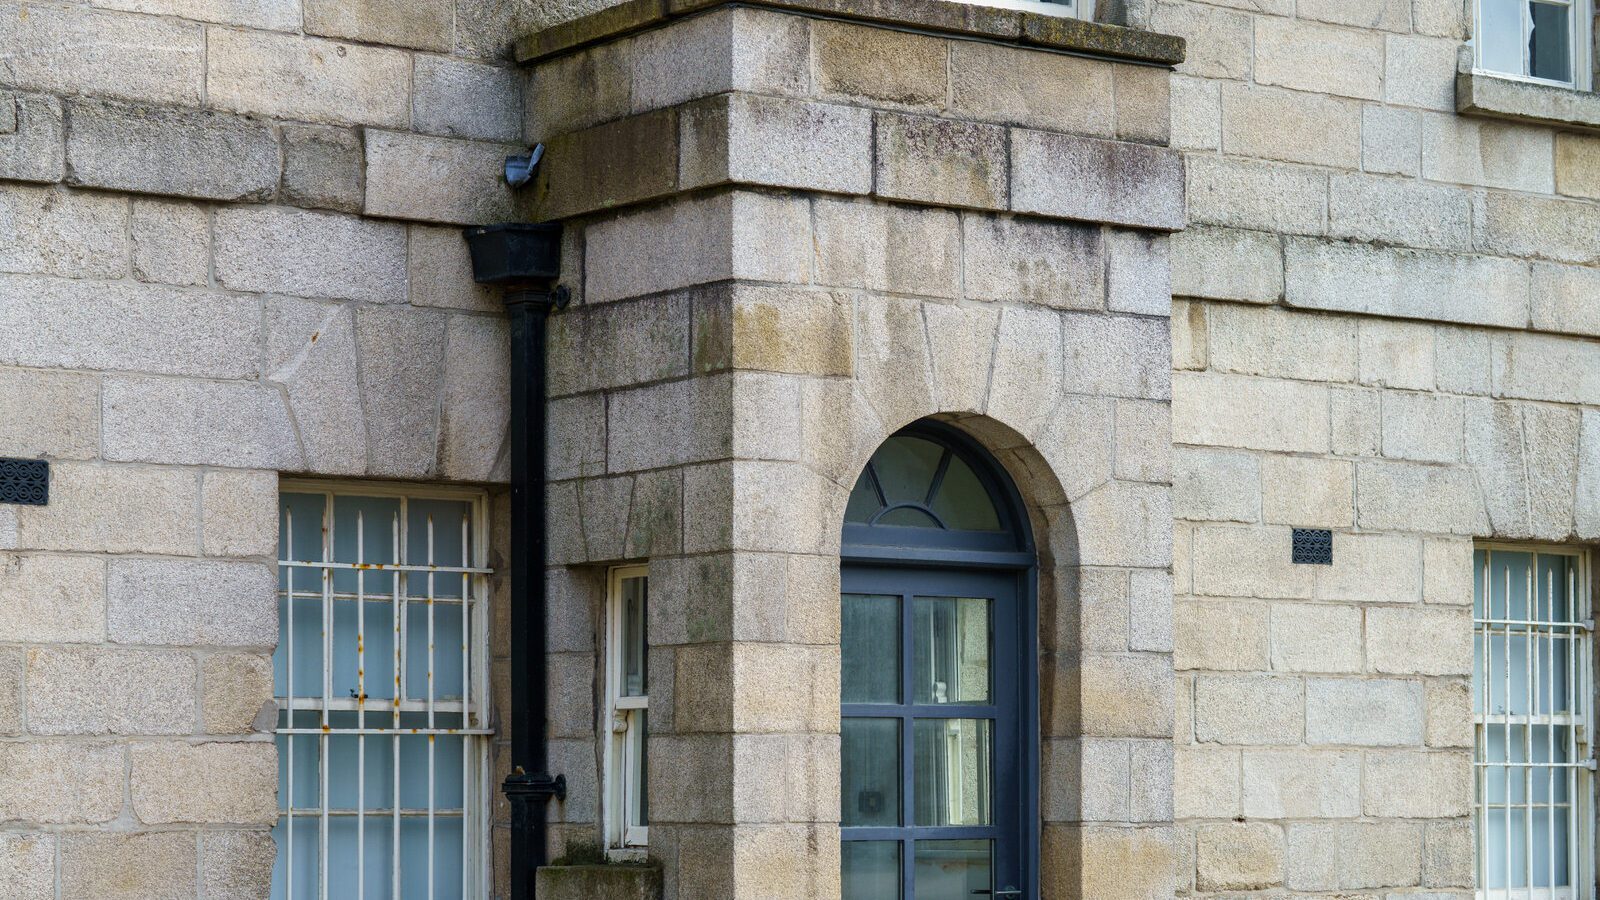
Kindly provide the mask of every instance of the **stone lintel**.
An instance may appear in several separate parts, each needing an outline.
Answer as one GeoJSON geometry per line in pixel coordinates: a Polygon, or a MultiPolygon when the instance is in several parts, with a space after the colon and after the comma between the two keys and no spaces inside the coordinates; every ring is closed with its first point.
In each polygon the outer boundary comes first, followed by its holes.
{"type": "Polygon", "coordinates": [[[660,26],[672,20],[729,6],[763,7],[822,17],[894,26],[939,34],[954,35],[1093,57],[1171,67],[1184,61],[1185,38],[1062,16],[948,0],[702,0],[629,0],[588,15],[525,35],[516,41],[516,57],[520,63],[534,63],[588,46],[660,26]]]}

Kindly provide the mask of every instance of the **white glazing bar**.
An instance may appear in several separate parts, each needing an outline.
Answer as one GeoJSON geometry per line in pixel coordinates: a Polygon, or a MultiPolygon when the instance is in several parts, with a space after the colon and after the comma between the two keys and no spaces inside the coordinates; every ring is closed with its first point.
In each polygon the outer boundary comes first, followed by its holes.
{"type": "MultiPolygon", "coordinates": [[[[1503,784],[1504,846],[1503,869],[1505,876],[1505,896],[1509,899],[1511,895],[1513,858],[1512,851],[1511,784],[1513,769],[1511,762],[1511,727],[1512,709],[1510,700],[1511,678],[1510,658],[1511,654],[1510,633],[1508,626],[1503,629],[1504,641],[1503,690],[1502,699],[1505,709],[1503,728],[1503,750],[1505,761],[1503,784]]],[[[1511,602],[1511,580],[1510,565],[1505,566],[1504,595],[1505,610],[1509,619],[1511,602]]]]}
{"type": "MultiPolygon", "coordinates": [[[[286,740],[287,750],[287,797],[285,803],[286,857],[285,900],[293,900],[295,877],[293,828],[294,780],[295,769],[294,756],[295,739],[292,735],[286,740]]],[[[291,569],[286,573],[288,594],[285,600],[287,624],[287,648],[285,657],[286,695],[290,698],[294,698],[294,669],[295,665],[293,616],[294,608],[294,580],[296,573],[291,569]]],[[[285,506],[285,557],[293,558],[293,510],[285,506]]],[[[288,712],[288,725],[294,726],[294,711],[288,712]]]]}
{"type": "MultiPolygon", "coordinates": [[[[433,900],[435,889],[435,874],[434,869],[436,853],[435,816],[435,794],[436,772],[435,758],[436,736],[430,732],[426,737],[428,764],[428,807],[427,832],[428,836],[427,893],[429,900],[433,900]]],[[[427,575],[427,661],[426,672],[428,708],[427,717],[427,726],[431,731],[435,726],[435,611],[433,602],[435,593],[435,576],[431,570],[427,575]]],[[[427,562],[430,568],[436,563],[434,520],[431,511],[426,518],[426,542],[427,562]]]]}
{"type": "MultiPolygon", "coordinates": [[[[1536,710],[1536,660],[1532,658],[1535,651],[1532,626],[1526,626],[1522,632],[1525,651],[1523,677],[1526,695],[1525,718],[1522,730],[1524,747],[1523,762],[1533,763],[1533,735],[1536,710]]],[[[1524,887],[1531,895],[1533,888],[1533,766],[1525,765],[1522,776],[1524,790],[1523,794],[1524,880],[1524,887]]],[[[1536,578],[1537,554],[1533,554],[1526,575],[1525,607],[1530,620],[1537,620],[1536,578]]]]}
{"type": "MultiPolygon", "coordinates": [[[[365,597],[364,582],[366,570],[358,568],[356,572],[357,584],[357,720],[359,732],[356,737],[358,753],[357,768],[357,851],[356,856],[357,878],[357,900],[365,900],[365,810],[366,703],[364,644],[365,597]]],[[[364,562],[365,543],[364,510],[357,508],[357,540],[356,559],[358,563],[364,562]]]]}
{"type": "MultiPolygon", "coordinates": [[[[391,722],[396,734],[390,738],[392,758],[391,811],[392,828],[391,847],[391,900],[400,900],[400,823],[400,721],[403,678],[402,659],[404,631],[402,593],[403,574],[393,572],[391,609],[394,647],[393,662],[393,694],[391,722]]],[[[394,518],[392,533],[392,560],[403,561],[404,500],[394,518]]]]}
{"type": "MultiPolygon", "coordinates": [[[[328,704],[332,693],[333,653],[333,630],[332,570],[324,568],[322,576],[324,595],[322,603],[322,695],[323,703],[321,722],[324,732],[319,738],[320,806],[321,810],[319,840],[319,878],[318,893],[321,900],[328,900],[329,807],[330,759],[330,739],[331,718],[328,704]]],[[[323,558],[326,563],[334,558],[334,496],[330,493],[325,496],[323,539],[323,558]]]]}

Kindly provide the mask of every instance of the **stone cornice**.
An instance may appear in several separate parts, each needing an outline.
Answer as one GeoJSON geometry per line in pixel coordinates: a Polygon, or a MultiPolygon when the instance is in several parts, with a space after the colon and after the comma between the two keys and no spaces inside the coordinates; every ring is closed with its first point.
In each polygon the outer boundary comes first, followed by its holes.
{"type": "Polygon", "coordinates": [[[516,57],[520,63],[532,63],[720,7],[738,6],[770,8],[805,15],[854,21],[916,31],[978,39],[1099,58],[1167,66],[1179,64],[1185,56],[1184,38],[1060,16],[946,0],[697,0],[628,0],[598,12],[525,35],[516,42],[516,57]]]}

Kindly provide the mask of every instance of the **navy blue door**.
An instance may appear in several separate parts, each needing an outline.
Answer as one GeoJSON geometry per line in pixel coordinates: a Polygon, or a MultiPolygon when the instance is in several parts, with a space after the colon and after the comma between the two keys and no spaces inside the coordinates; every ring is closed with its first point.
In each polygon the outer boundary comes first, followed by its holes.
{"type": "Polygon", "coordinates": [[[1019,576],[1016,572],[847,565],[842,569],[842,714],[841,761],[842,871],[844,900],[971,900],[975,897],[1022,897],[1024,819],[1031,804],[1023,803],[1023,674],[1031,655],[1020,651],[1019,576]]]}

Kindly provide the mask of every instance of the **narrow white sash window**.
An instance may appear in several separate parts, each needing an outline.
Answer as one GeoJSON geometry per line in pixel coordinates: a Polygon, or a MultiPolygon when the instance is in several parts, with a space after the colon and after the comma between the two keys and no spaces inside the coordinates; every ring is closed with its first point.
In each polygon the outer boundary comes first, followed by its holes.
{"type": "Polygon", "coordinates": [[[607,720],[611,736],[606,742],[605,820],[608,846],[614,855],[629,855],[633,848],[644,848],[648,842],[648,645],[646,635],[648,607],[648,583],[646,566],[612,568],[608,585],[606,655],[607,720]]]}

